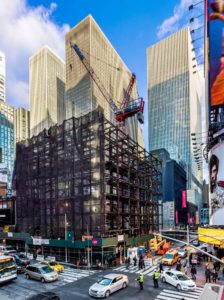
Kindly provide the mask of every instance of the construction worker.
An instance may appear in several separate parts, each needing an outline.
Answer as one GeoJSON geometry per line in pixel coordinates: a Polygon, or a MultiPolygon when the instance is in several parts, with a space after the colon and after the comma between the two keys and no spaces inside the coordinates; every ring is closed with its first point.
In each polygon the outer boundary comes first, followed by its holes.
{"type": "Polygon", "coordinates": [[[158,285],[159,273],[157,269],[156,269],[153,276],[154,288],[158,288],[159,286],[158,285]]]}
{"type": "Polygon", "coordinates": [[[137,279],[137,280],[139,283],[140,290],[143,290],[144,277],[143,273],[140,273],[140,274],[137,279]]]}

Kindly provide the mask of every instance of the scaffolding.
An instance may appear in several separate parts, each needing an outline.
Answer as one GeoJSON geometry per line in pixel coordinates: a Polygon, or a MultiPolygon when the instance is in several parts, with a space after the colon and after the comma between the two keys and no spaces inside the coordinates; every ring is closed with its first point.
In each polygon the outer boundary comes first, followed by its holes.
{"type": "Polygon", "coordinates": [[[64,238],[66,229],[74,231],[75,239],[79,238],[88,231],[95,237],[107,237],[125,233],[132,237],[146,234],[151,230],[158,230],[162,220],[162,169],[161,162],[155,158],[118,128],[106,120],[101,109],[99,109],[79,118],[72,118],[64,121],[62,125],[56,125],[34,137],[21,143],[17,144],[14,178],[14,186],[16,190],[17,216],[18,228],[33,235],[39,235],[46,238],[64,238]]]}

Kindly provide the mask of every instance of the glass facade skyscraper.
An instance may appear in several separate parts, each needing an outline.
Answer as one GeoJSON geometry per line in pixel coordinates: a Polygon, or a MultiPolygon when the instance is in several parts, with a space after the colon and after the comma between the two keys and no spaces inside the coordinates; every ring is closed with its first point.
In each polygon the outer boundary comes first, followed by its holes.
{"type": "MultiPolygon", "coordinates": [[[[199,74],[195,70],[195,56],[192,47],[191,39],[188,26],[176,33],[152,46],[147,49],[147,64],[148,86],[149,112],[149,151],[164,148],[169,152],[173,152],[174,146],[180,156],[180,160],[184,161],[185,168],[187,172],[187,188],[192,189],[200,187],[202,176],[202,168],[198,168],[193,158],[193,147],[191,141],[191,133],[201,133],[201,118],[200,87],[199,74]]],[[[198,145],[201,146],[199,140],[198,145]]]]}
{"type": "Polygon", "coordinates": [[[3,174],[8,176],[7,177],[7,185],[8,193],[10,196],[11,190],[11,185],[14,163],[14,108],[2,100],[0,100],[0,147],[2,155],[2,160],[0,166],[0,174],[5,173],[3,174]],[[7,169],[7,173],[6,175],[6,171],[7,169]]]}
{"type": "MultiPolygon", "coordinates": [[[[114,114],[111,110],[110,106],[105,99],[96,84],[92,79],[90,75],[85,68],[77,55],[70,46],[70,42],[76,43],[83,53],[99,79],[118,107],[122,101],[131,77],[131,73],[121,58],[96,22],[90,14],[66,34],[65,42],[66,52],[66,117],[67,119],[73,116],[78,117],[96,109],[98,105],[103,108],[105,117],[115,124],[115,119],[114,114]]],[[[136,117],[131,117],[126,122],[126,133],[130,136],[142,146],[143,146],[142,132],[140,128],[136,117]]],[[[136,84],[133,88],[131,96],[134,100],[138,98],[136,84]]]]}

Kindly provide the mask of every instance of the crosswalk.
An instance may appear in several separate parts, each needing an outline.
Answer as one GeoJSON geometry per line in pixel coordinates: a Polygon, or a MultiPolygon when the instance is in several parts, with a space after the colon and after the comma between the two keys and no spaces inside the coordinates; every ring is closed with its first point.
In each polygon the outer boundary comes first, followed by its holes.
{"type": "Polygon", "coordinates": [[[91,275],[97,272],[98,271],[90,270],[91,271],[85,270],[75,269],[67,267],[65,267],[64,272],[59,274],[59,279],[58,281],[59,285],[64,284],[70,283],[78,280],[91,275]]]}
{"type": "Polygon", "coordinates": [[[201,288],[197,287],[195,291],[187,292],[189,291],[181,291],[173,290],[163,289],[160,293],[155,299],[156,300],[198,300],[202,292],[203,288],[201,288]]]}
{"type": "Polygon", "coordinates": [[[113,269],[113,271],[117,271],[127,273],[134,273],[138,274],[143,273],[143,275],[148,276],[152,276],[154,272],[154,271],[157,267],[157,265],[151,265],[151,263],[149,261],[145,260],[145,268],[139,270],[138,264],[137,266],[134,266],[134,264],[131,264],[128,269],[125,265],[123,265],[121,266],[113,269]]]}

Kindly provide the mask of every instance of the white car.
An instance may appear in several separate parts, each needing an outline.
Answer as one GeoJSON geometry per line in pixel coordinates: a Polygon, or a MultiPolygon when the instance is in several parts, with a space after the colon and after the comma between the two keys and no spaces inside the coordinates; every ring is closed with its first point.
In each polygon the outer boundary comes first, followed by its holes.
{"type": "Polygon", "coordinates": [[[179,291],[183,290],[184,291],[192,291],[196,289],[196,285],[194,281],[193,281],[187,276],[183,273],[175,270],[168,270],[163,272],[161,278],[163,282],[166,282],[176,287],[179,291]]]}
{"type": "Polygon", "coordinates": [[[121,289],[123,289],[127,287],[129,282],[128,277],[128,276],[121,274],[108,274],[106,275],[96,283],[92,285],[89,289],[89,295],[95,297],[100,298],[104,298],[104,297],[108,298],[110,295],[111,294],[121,289]]]}
{"type": "Polygon", "coordinates": [[[186,257],[187,253],[188,252],[184,250],[186,249],[179,248],[181,249],[178,249],[178,254],[180,258],[182,258],[186,257]]]}

